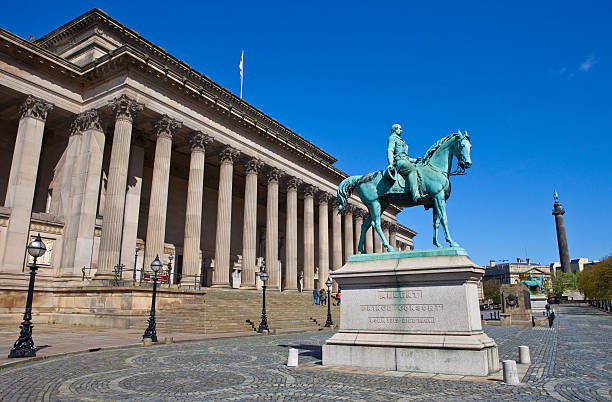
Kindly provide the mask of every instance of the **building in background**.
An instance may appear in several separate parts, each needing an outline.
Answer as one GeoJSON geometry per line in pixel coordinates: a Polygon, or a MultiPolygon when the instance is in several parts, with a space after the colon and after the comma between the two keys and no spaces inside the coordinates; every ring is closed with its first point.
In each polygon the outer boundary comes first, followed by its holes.
{"type": "Polygon", "coordinates": [[[543,275],[547,282],[550,278],[551,272],[549,266],[544,265],[537,263],[533,263],[528,257],[524,262],[521,258],[517,258],[516,262],[509,262],[505,261],[500,263],[496,263],[495,260],[490,260],[489,264],[484,266],[485,270],[483,281],[487,281],[493,279],[499,280],[500,284],[515,284],[520,283],[520,280],[527,279],[530,272],[533,277],[537,277],[543,275]]]}

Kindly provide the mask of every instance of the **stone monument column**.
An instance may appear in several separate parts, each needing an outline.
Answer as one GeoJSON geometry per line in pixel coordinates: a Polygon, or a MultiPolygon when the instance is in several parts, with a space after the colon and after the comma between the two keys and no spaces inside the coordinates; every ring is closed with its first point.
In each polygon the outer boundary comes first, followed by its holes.
{"type": "Polygon", "coordinates": [[[313,198],[317,188],[311,185],[307,185],[304,191],[304,259],[303,286],[305,291],[312,291],[314,288],[314,213],[313,198]]]}
{"type": "Polygon", "coordinates": [[[554,196],[555,201],[553,206],[553,210],[552,214],[555,216],[555,220],[557,237],[561,268],[563,272],[571,272],[571,268],[567,241],[563,215],[564,215],[565,211],[562,206],[558,199],[557,193],[555,191],[554,196]]]}
{"type": "Polygon", "coordinates": [[[344,216],[344,241],[345,257],[344,262],[346,262],[350,256],[354,254],[353,226],[353,213],[354,207],[348,203],[343,210],[342,213],[344,216]]]}
{"type": "Polygon", "coordinates": [[[231,224],[232,191],[233,177],[233,164],[241,152],[230,146],[225,146],[218,155],[221,163],[220,169],[218,197],[215,248],[215,262],[212,283],[212,287],[230,287],[230,258],[231,224]]]}
{"type": "Polygon", "coordinates": [[[319,277],[318,275],[319,283],[319,288],[325,288],[324,284],[329,276],[329,235],[328,212],[328,203],[332,195],[326,192],[322,192],[318,194],[319,212],[319,277]]]}
{"type": "Polygon", "coordinates": [[[281,275],[278,262],[279,255],[278,250],[278,183],[283,174],[282,170],[275,168],[271,168],[267,174],[267,202],[266,225],[266,270],[269,275],[268,287],[272,289],[281,289],[281,275]]]}
{"type": "Polygon", "coordinates": [[[355,236],[354,241],[355,246],[354,251],[355,249],[354,253],[358,255],[359,251],[358,247],[361,234],[361,228],[363,223],[363,219],[366,215],[365,211],[355,206],[354,211],[355,220],[354,229],[355,236]]]}
{"type": "Polygon", "coordinates": [[[205,158],[205,150],[213,141],[213,137],[200,131],[196,131],[190,133],[186,138],[186,142],[190,149],[190,165],[187,198],[184,237],[184,241],[183,245],[184,249],[181,283],[190,284],[194,283],[193,276],[201,273],[200,249],[204,180],[205,158]]]}
{"type": "Polygon", "coordinates": [[[110,102],[111,109],[115,114],[116,118],[108,177],[103,214],[102,230],[99,249],[98,268],[96,276],[112,277],[113,267],[119,263],[126,186],[133,121],[137,113],[143,109],[143,105],[136,102],[125,95],[121,95],[110,102]]]}
{"type": "Polygon", "coordinates": [[[285,245],[285,285],[284,290],[291,291],[297,291],[297,274],[298,252],[298,238],[297,233],[298,227],[297,212],[297,189],[301,183],[300,179],[291,176],[287,182],[287,201],[285,245]]]}
{"type": "Polygon", "coordinates": [[[20,117],[5,200],[5,206],[11,208],[11,213],[5,235],[4,248],[4,253],[0,270],[7,272],[22,272],[24,264],[31,215],[44,129],[47,115],[53,108],[52,104],[42,99],[30,95],[19,109],[20,117]]]}
{"type": "Polygon", "coordinates": [[[253,157],[248,160],[245,165],[246,177],[244,203],[243,235],[242,268],[241,287],[248,288],[255,288],[256,258],[257,209],[257,190],[258,174],[263,166],[263,162],[258,159],[253,157]]]}
{"type": "Polygon", "coordinates": [[[182,126],[182,123],[164,114],[155,124],[154,128],[154,132],[157,137],[156,142],[154,165],[151,188],[148,216],[144,266],[149,267],[153,260],[159,255],[161,259],[164,254],[164,248],[167,208],[167,202],[172,142],[172,138],[176,130],[182,126]]]}
{"type": "Polygon", "coordinates": [[[100,180],[105,143],[105,139],[99,115],[96,109],[92,109],[79,114],[75,122],[75,130],[81,132],[80,146],[78,151],[70,193],[68,213],[65,221],[61,261],[60,268],[62,276],[80,277],[82,266],[91,266],[92,255],[91,251],[93,247],[96,215],[96,209],[98,202],[100,180]]]}
{"type": "MultiPolygon", "coordinates": [[[[338,202],[336,198],[333,198],[329,201],[332,208],[331,212],[332,220],[332,272],[342,267],[342,234],[341,230],[342,222],[342,216],[337,210],[338,202]]],[[[332,291],[334,294],[337,293],[338,287],[336,281],[333,281],[332,287],[332,291]]]]}

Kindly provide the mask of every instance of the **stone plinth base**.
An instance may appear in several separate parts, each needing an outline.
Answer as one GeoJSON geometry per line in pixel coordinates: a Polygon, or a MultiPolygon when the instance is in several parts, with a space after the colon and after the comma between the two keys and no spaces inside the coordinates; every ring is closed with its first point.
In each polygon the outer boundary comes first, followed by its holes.
{"type": "Polygon", "coordinates": [[[546,316],[546,307],[547,299],[546,295],[538,294],[540,295],[534,295],[530,295],[531,306],[531,310],[534,317],[539,320],[546,316]]]}
{"type": "Polygon", "coordinates": [[[387,370],[478,376],[486,376],[500,370],[497,346],[482,330],[478,300],[478,282],[485,270],[473,263],[462,248],[385,253],[352,256],[345,266],[331,274],[342,289],[340,331],[328,340],[323,347],[323,365],[379,368],[387,370]]]}

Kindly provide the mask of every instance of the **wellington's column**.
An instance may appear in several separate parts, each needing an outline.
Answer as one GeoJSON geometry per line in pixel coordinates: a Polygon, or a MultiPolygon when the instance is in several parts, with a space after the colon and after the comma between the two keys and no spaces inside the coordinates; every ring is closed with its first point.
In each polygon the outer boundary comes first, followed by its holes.
{"type": "Polygon", "coordinates": [[[389,238],[388,240],[392,247],[397,251],[397,244],[396,246],[397,240],[397,233],[398,225],[394,223],[389,225],[389,238]]]}
{"type": "MultiPolygon", "coordinates": [[[[342,234],[341,230],[342,224],[342,215],[337,210],[338,202],[336,198],[332,198],[329,203],[331,207],[332,229],[332,272],[342,267],[342,234]]],[[[332,289],[333,293],[337,293],[338,287],[336,281],[333,281],[332,289]]]]}
{"type": "Polygon", "coordinates": [[[558,196],[556,190],[554,193],[554,200],[553,211],[552,213],[555,217],[556,230],[557,234],[558,246],[561,268],[563,272],[571,272],[571,268],[567,241],[563,215],[564,215],[565,211],[559,201],[558,196]]]}
{"type": "Polygon", "coordinates": [[[328,203],[332,195],[326,192],[322,192],[318,194],[319,212],[319,270],[318,272],[319,288],[324,288],[324,284],[329,276],[329,235],[328,212],[328,203]]]}
{"type": "Polygon", "coordinates": [[[297,219],[297,188],[301,185],[301,180],[292,176],[287,182],[287,209],[286,213],[285,246],[285,286],[283,290],[292,291],[297,291],[297,274],[298,252],[298,237],[297,232],[298,228],[297,219]]]}
{"type": "Polygon", "coordinates": [[[25,254],[25,248],[28,243],[28,235],[32,208],[44,130],[47,115],[53,108],[52,104],[41,99],[30,95],[19,108],[20,118],[13,154],[5,201],[5,206],[11,208],[11,214],[5,234],[3,261],[0,270],[7,272],[22,272],[25,254]]]}
{"type": "Polygon", "coordinates": [[[303,281],[304,290],[311,291],[314,289],[314,211],[313,198],[317,188],[311,185],[306,185],[304,192],[304,248],[303,281]]]}
{"type": "Polygon", "coordinates": [[[102,230],[99,249],[98,268],[96,275],[112,276],[113,266],[119,263],[119,254],[121,245],[122,225],[126,187],[133,119],[137,113],[143,109],[143,105],[136,102],[125,95],[121,95],[110,102],[111,109],[115,114],[116,118],[108,177],[103,214],[102,230]]]}
{"type": "Polygon", "coordinates": [[[241,287],[248,288],[255,288],[256,258],[257,209],[257,190],[258,174],[263,166],[263,162],[258,159],[253,157],[248,160],[245,165],[246,176],[244,202],[243,236],[242,267],[241,287]]]}
{"type": "Polygon", "coordinates": [[[278,189],[279,181],[283,174],[282,170],[275,168],[271,168],[267,173],[267,202],[266,225],[266,269],[269,275],[268,287],[272,289],[281,289],[281,277],[280,268],[278,262],[279,257],[278,248],[278,189]]]}
{"type": "Polygon", "coordinates": [[[217,207],[216,235],[215,242],[215,262],[212,283],[213,287],[230,287],[230,266],[231,219],[232,201],[233,164],[241,152],[230,146],[225,146],[218,155],[221,162],[219,180],[219,187],[217,207]]]}
{"type": "Polygon", "coordinates": [[[94,242],[94,232],[96,217],[96,209],[98,202],[100,179],[105,143],[105,139],[99,115],[96,109],[91,109],[80,114],[77,118],[78,129],[81,133],[80,146],[75,162],[74,177],[70,192],[68,213],[65,221],[61,263],[62,275],[75,277],[80,279],[82,266],[91,266],[92,258],[91,252],[94,242]]]}
{"type": "Polygon", "coordinates": [[[157,256],[163,257],[164,253],[164,248],[167,208],[168,189],[171,158],[172,139],[176,130],[182,126],[182,123],[164,114],[155,124],[154,131],[156,138],[155,156],[151,188],[147,227],[145,255],[145,267],[149,267],[150,265],[157,256]]]}
{"type": "Polygon", "coordinates": [[[194,283],[194,276],[201,274],[200,252],[201,228],[203,200],[205,157],[205,149],[213,142],[213,138],[209,135],[199,131],[195,131],[190,133],[186,138],[186,142],[190,149],[190,164],[185,221],[184,242],[183,263],[181,283],[194,283]]]}
{"type": "Polygon", "coordinates": [[[355,221],[354,228],[355,237],[354,241],[355,247],[355,254],[359,254],[359,243],[361,235],[361,230],[363,222],[363,218],[366,216],[366,212],[362,208],[355,207],[354,210],[355,221]]]}
{"type": "Polygon", "coordinates": [[[348,203],[344,208],[342,212],[344,216],[344,240],[345,258],[344,262],[346,262],[350,256],[354,254],[353,226],[353,213],[354,207],[348,203]]]}

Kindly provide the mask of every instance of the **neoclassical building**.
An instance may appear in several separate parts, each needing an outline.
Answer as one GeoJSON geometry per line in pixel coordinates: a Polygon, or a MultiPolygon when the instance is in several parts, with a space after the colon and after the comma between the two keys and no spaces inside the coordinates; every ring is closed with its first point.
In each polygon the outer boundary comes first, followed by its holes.
{"type": "MultiPolygon", "coordinates": [[[[121,265],[123,280],[140,280],[142,267],[146,271],[157,254],[165,265],[172,260],[171,280],[175,285],[254,288],[263,256],[270,278],[269,287],[285,291],[319,289],[331,270],[339,268],[356,249],[361,223],[368,212],[355,196],[344,214],[336,214],[335,194],[338,183],[348,176],[333,165],[337,160],[318,147],[96,8],[40,38],[26,40],[0,28],[0,123],[2,156],[0,165],[0,245],[0,287],[14,291],[26,283],[26,244],[39,232],[49,251],[40,259],[39,282],[48,287],[110,286],[121,265]]],[[[383,216],[385,232],[398,249],[410,249],[415,232],[397,223],[395,216],[400,210],[392,206],[383,216]]],[[[382,251],[381,243],[370,231],[366,243],[368,251],[382,251]]]]}

